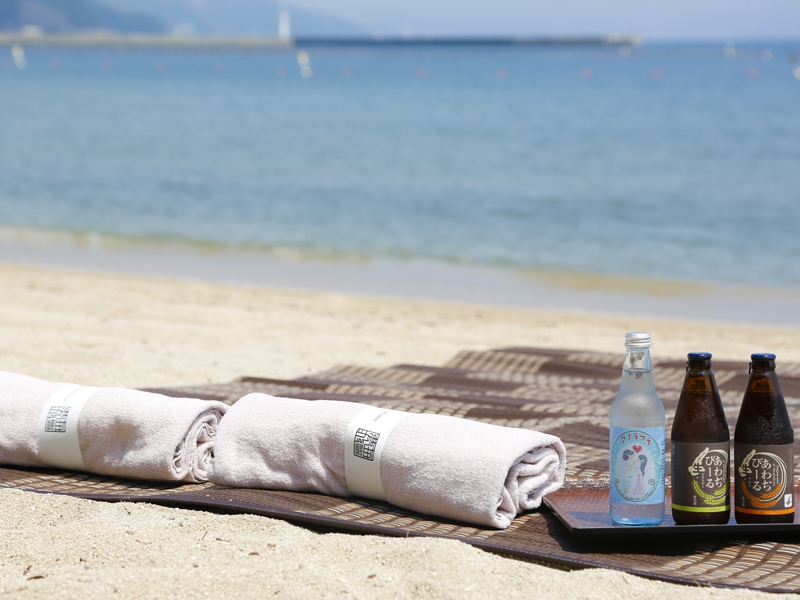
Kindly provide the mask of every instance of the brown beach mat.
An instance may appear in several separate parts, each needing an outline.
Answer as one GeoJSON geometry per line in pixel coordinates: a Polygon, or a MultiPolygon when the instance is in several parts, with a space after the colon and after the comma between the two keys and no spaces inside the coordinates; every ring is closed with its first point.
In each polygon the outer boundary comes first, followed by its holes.
{"type": "MultiPolygon", "coordinates": [[[[622,355],[529,348],[509,348],[484,352],[462,352],[443,367],[399,365],[386,369],[346,366],[291,381],[246,377],[232,383],[152,390],[172,396],[192,396],[232,403],[245,394],[255,391],[296,398],[356,401],[404,411],[445,414],[508,426],[530,428],[558,435],[567,446],[569,482],[564,489],[546,500],[561,516],[546,508],[519,516],[507,530],[482,529],[463,523],[440,520],[378,502],[300,493],[121,480],[79,473],[0,468],[0,487],[65,494],[98,500],[154,502],[167,505],[266,515],[332,530],[400,536],[432,536],[458,539],[489,551],[575,567],[602,567],[618,569],[646,577],[690,584],[753,588],[768,591],[800,592],[800,523],[788,526],[716,526],[681,528],[668,521],[660,528],[611,528],[607,518],[608,412],[619,385],[622,355]]],[[[734,425],[747,378],[747,362],[714,361],[714,369],[730,424],[734,425]]],[[[653,360],[658,391],[666,407],[669,431],[685,373],[685,361],[653,360]]],[[[800,424],[800,364],[779,363],[779,373],[792,420],[800,424]]],[[[800,446],[794,456],[800,460],[800,446]]]]}

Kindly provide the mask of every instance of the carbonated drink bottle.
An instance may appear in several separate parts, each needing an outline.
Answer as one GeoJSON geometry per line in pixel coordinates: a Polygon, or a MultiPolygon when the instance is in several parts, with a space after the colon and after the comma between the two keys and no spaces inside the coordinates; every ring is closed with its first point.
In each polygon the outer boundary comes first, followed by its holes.
{"type": "Polygon", "coordinates": [[[793,523],[795,510],[793,476],[793,431],[777,374],[774,354],[752,354],[751,358],[750,373],[735,431],[734,441],[735,477],[735,517],[737,523],[793,523]]]}
{"type": "Polygon", "coordinates": [[[624,525],[659,525],[664,517],[665,416],[664,408],[655,390],[649,349],[651,344],[650,334],[642,332],[628,332],[625,339],[626,353],[619,393],[612,404],[610,424],[610,516],[614,523],[624,525]]]}
{"type": "Polygon", "coordinates": [[[711,354],[706,352],[694,352],[688,354],[686,374],[671,432],[672,498],[672,515],[677,524],[727,524],[730,517],[730,434],[714,375],[711,369],[711,354]]]}

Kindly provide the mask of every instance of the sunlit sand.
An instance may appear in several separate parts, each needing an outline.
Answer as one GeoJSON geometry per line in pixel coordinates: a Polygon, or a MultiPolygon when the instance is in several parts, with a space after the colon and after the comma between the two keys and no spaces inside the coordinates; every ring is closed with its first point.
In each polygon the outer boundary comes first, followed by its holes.
{"type": "MultiPolygon", "coordinates": [[[[622,352],[620,341],[627,330],[642,329],[652,332],[654,357],[683,357],[688,350],[708,350],[716,357],[745,360],[754,349],[774,351],[780,360],[800,361],[797,329],[792,328],[514,308],[453,302],[383,298],[250,286],[171,280],[165,277],[122,275],[0,264],[0,369],[85,384],[139,387],[227,381],[245,374],[284,378],[302,375],[343,363],[383,366],[404,362],[441,364],[460,350],[525,345],[622,352]]],[[[650,581],[619,572],[596,570],[569,572],[483,552],[457,541],[322,534],[273,519],[245,515],[231,516],[151,506],[103,503],[0,489],[0,591],[14,597],[147,597],[209,597],[318,596],[402,598],[423,597],[628,597],[757,597],[758,592],[701,589],[650,581]]]]}

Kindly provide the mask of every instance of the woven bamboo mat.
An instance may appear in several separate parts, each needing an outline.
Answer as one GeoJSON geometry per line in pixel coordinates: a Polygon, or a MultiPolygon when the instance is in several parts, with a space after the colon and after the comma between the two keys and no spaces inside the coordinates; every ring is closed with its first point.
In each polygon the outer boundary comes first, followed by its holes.
{"type": "MultiPolygon", "coordinates": [[[[487,550],[576,567],[603,567],[619,569],[646,577],[693,584],[751,588],[774,591],[800,592],[800,545],[776,541],[723,539],[605,540],[580,539],[572,535],[547,509],[520,515],[508,530],[498,531],[434,518],[373,501],[286,492],[123,480],[78,473],[0,468],[0,486],[43,492],[61,493],[99,500],[145,501],[178,506],[258,514],[286,519],[327,529],[398,536],[420,535],[458,539],[487,550]]],[[[587,477],[599,481],[608,474],[608,412],[619,385],[622,355],[529,348],[508,348],[484,352],[462,352],[442,367],[399,365],[386,369],[346,366],[292,381],[247,377],[235,382],[153,390],[172,396],[192,396],[232,403],[245,394],[255,391],[306,399],[336,399],[413,412],[445,414],[508,426],[530,428],[559,435],[568,449],[568,490],[585,486],[587,477]]],[[[747,378],[747,362],[714,361],[714,369],[730,425],[734,425],[747,378]]],[[[686,370],[684,361],[655,360],[654,369],[658,392],[665,404],[669,430],[686,370]]],[[[800,364],[777,364],[792,421],[800,424],[800,364]]],[[[796,460],[800,460],[800,447],[795,449],[796,460]]]]}

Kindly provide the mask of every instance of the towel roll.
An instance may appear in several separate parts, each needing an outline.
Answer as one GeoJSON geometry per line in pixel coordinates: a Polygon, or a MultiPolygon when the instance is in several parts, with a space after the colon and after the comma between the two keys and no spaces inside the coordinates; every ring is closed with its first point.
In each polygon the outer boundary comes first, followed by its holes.
{"type": "MultiPolygon", "coordinates": [[[[397,422],[385,438],[379,465],[380,481],[387,501],[397,506],[419,512],[492,527],[507,528],[519,512],[540,507],[543,495],[562,487],[567,453],[558,437],[529,430],[503,427],[452,417],[428,414],[408,414],[397,422]]],[[[234,487],[252,487],[345,496],[352,495],[345,471],[346,434],[352,421],[367,405],[337,401],[309,401],[274,397],[257,393],[246,396],[234,404],[220,423],[210,480],[216,484],[234,487]]]]}
{"type": "Polygon", "coordinates": [[[84,470],[98,474],[129,478],[197,482],[206,481],[213,458],[217,426],[228,407],[223,403],[189,398],[174,398],[152,393],[118,388],[89,389],[62,383],[53,383],[14,373],[0,372],[0,464],[27,467],[64,467],[47,462],[40,451],[40,422],[44,423],[43,408],[54,398],[67,398],[71,389],[87,394],[77,420],[76,452],[84,470]]]}

